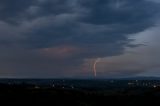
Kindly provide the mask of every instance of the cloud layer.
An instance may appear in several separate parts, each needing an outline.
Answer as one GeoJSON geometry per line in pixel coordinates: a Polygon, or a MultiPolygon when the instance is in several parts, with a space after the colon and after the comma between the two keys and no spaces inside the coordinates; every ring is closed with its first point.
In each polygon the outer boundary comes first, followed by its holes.
{"type": "Polygon", "coordinates": [[[0,0],[0,47],[1,51],[0,56],[1,76],[26,77],[64,77],[85,76],[89,76],[91,75],[89,71],[91,66],[91,62],[86,63],[86,60],[93,60],[97,58],[102,58],[121,55],[125,53],[125,47],[136,47],[136,44],[131,46],[130,42],[133,40],[128,38],[135,34],[154,26],[159,13],[159,3],[146,0],[76,0],[16,0],[12,1],[8,0],[0,0]]]}

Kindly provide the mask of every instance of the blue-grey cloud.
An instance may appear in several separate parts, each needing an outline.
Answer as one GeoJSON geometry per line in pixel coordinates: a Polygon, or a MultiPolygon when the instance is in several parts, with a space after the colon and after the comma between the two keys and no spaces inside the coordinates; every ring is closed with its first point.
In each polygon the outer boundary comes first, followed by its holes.
{"type": "MultiPolygon", "coordinates": [[[[0,13],[2,13],[0,16],[0,46],[3,51],[0,56],[4,60],[6,65],[3,69],[10,70],[10,63],[14,63],[13,70],[15,70],[15,73],[28,73],[28,75],[42,71],[43,74],[38,76],[44,75],[44,73],[51,73],[56,76],[56,72],[58,76],[66,76],[62,73],[74,73],[72,70],[80,70],[82,66],[85,59],[91,59],[95,58],[111,56],[123,54],[126,46],[135,47],[135,45],[130,45],[131,38],[130,40],[129,38],[132,34],[140,32],[154,25],[156,15],[159,14],[159,4],[148,0],[84,0],[86,1],[78,0],[16,0],[12,1],[6,0],[0,0],[0,13]],[[71,70],[68,72],[64,69],[71,70]],[[5,55],[7,51],[8,55],[5,55]],[[63,65],[63,68],[60,66],[63,65]]],[[[75,76],[77,72],[75,71],[75,76]]]]}

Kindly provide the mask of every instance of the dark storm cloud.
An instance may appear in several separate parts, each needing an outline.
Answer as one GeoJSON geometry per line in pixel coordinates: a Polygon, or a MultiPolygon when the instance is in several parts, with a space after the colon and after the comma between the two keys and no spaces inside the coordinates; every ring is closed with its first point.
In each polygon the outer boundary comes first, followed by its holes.
{"type": "MultiPolygon", "coordinates": [[[[148,18],[147,15],[150,15],[145,10],[149,8],[148,3],[146,3],[142,0],[128,1],[130,0],[100,0],[102,1],[95,0],[94,3],[90,4],[91,3],[85,2],[84,4],[86,7],[91,8],[91,12],[88,17],[84,19],[87,22],[97,24],[111,24],[118,23],[125,24],[130,22],[130,24],[133,23],[137,22],[137,19],[141,20],[145,17],[148,18]],[[135,8],[137,7],[142,7],[140,8],[135,8]],[[118,3],[120,4],[117,4],[118,3]],[[136,11],[137,10],[139,11],[136,11]]],[[[150,9],[149,11],[151,11],[150,9]]]]}
{"type": "Polygon", "coordinates": [[[1,12],[0,17],[0,19],[7,22],[13,23],[17,23],[17,22],[22,20],[20,19],[25,17],[23,17],[25,9],[28,8],[29,8],[30,4],[31,6],[34,0],[13,0],[15,1],[11,0],[13,1],[9,0],[0,0],[0,14],[1,12]]]}
{"type": "MultiPolygon", "coordinates": [[[[130,39],[128,39],[129,35],[135,33],[142,31],[154,25],[154,17],[158,12],[159,8],[159,4],[150,1],[144,0],[84,0],[20,0],[16,0],[12,1],[8,0],[0,0],[0,46],[2,51],[11,52],[6,55],[5,53],[1,53],[1,58],[6,61],[5,64],[11,65],[7,62],[12,62],[17,65],[14,65],[14,70],[18,70],[17,73],[21,73],[19,71],[26,73],[29,69],[31,71],[27,74],[36,72],[37,74],[39,70],[44,71],[45,74],[45,68],[49,72],[54,69],[60,71],[60,73],[67,73],[64,69],[73,70],[77,67],[80,67],[85,59],[89,59],[110,56],[123,54],[124,49],[127,45],[131,47],[131,45],[129,45],[130,39]],[[23,67],[27,67],[27,70],[23,69],[23,67]],[[56,58],[60,56],[65,58],[56,58]],[[59,66],[63,64],[63,68],[59,66]],[[72,66],[74,62],[75,67],[72,66]],[[12,55],[12,50],[14,52],[12,55]]],[[[54,71],[53,74],[54,75],[59,72],[54,71]]],[[[60,76],[64,76],[63,74],[60,76]]]]}
{"type": "MultiPolygon", "coordinates": [[[[66,44],[76,45],[78,47],[87,47],[88,51],[93,51],[97,50],[97,52],[90,53],[88,52],[86,56],[90,56],[95,54],[95,57],[101,56],[101,53],[106,55],[105,50],[111,51],[113,54],[118,52],[123,51],[123,47],[129,42],[128,38],[128,34],[136,33],[144,30],[149,27],[153,25],[153,15],[156,14],[158,6],[156,4],[142,0],[136,0],[132,1],[124,0],[119,1],[119,7],[116,6],[116,0],[89,0],[85,1],[77,0],[73,3],[65,2],[58,4],[59,2],[50,2],[48,6],[40,5],[41,11],[47,11],[49,16],[43,17],[42,21],[44,21],[40,27],[35,29],[29,34],[27,42],[30,42],[31,46],[37,48],[51,47],[54,46],[66,44]],[[56,9],[51,7],[50,4],[54,5],[57,3],[56,9]],[[113,47],[114,50],[109,49],[113,47]],[[56,10],[56,12],[50,10],[56,10]],[[108,46],[109,43],[112,46],[108,46]],[[100,44],[103,47],[99,47],[100,44]],[[50,8],[45,8],[49,6],[50,8]],[[102,50],[98,51],[102,48],[102,50]],[[78,12],[77,7],[79,10],[78,12]],[[62,11],[60,10],[65,9],[62,11]]],[[[69,2],[73,2],[72,0],[69,2]]]]}

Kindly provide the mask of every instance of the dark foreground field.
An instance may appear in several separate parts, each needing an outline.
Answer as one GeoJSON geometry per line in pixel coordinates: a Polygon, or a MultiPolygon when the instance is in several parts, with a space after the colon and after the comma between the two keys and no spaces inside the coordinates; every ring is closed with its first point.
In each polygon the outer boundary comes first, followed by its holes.
{"type": "Polygon", "coordinates": [[[30,106],[31,105],[37,105],[35,106],[41,105],[48,106],[46,105],[55,106],[98,106],[117,105],[128,106],[145,105],[149,105],[160,104],[160,95],[159,97],[160,89],[158,88],[131,88],[121,89],[115,88],[117,89],[101,90],[88,90],[90,89],[84,90],[77,89],[53,88],[34,88],[30,86],[12,85],[1,85],[0,88],[0,100],[1,104],[4,104],[4,106],[8,104],[15,105],[22,105],[20,106],[26,105],[30,106]]]}

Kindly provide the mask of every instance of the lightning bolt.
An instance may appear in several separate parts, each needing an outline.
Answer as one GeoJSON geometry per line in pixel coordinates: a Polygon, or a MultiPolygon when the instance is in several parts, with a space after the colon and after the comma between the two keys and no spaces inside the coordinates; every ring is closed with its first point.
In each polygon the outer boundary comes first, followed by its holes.
{"type": "Polygon", "coordinates": [[[96,67],[97,63],[102,59],[98,58],[99,59],[95,60],[93,67],[94,77],[98,76],[97,75],[97,71],[96,67]]]}

